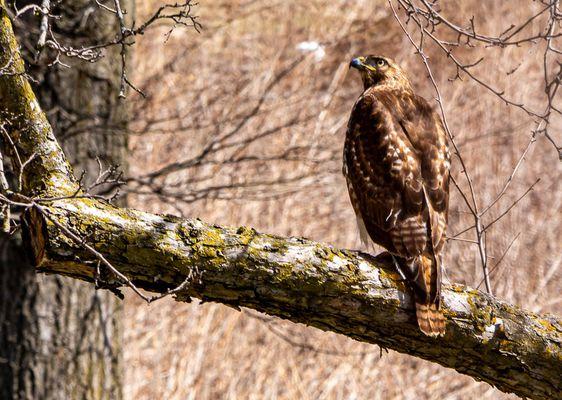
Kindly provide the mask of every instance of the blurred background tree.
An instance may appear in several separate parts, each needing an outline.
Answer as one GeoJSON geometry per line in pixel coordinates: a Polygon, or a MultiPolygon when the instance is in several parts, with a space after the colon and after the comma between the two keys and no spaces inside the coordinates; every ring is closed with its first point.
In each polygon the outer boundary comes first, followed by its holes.
{"type": "MultiPolygon", "coordinates": [[[[98,291],[88,284],[60,276],[37,275],[17,241],[3,239],[0,266],[0,322],[0,399],[122,399],[122,374],[121,357],[122,335],[122,303],[112,294],[106,291],[98,291]]],[[[16,20],[15,29],[25,55],[30,75],[35,78],[34,89],[78,177],[85,171],[83,181],[88,186],[98,175],[98,159],[104,166],[117,165],[126,171],[127,133],[127,104],[118,98],[121,72],[119,67],[120,49],[116,47],[107,51],[105,57],[94,63],[72,58],[57,59],[57,53],[46,47],[37,58],[40,13],[27,12],[16,20]]],[[[63,42],[77,48],[94,43],[103,43],[113,39],[120,24],[111,14],[96,12],[97,7],[91,1],[73,0],[64,3],[52,2],[51,14],[59,16],[50,24],[53,34],[63,42]]],[[[132,16],[134,1],[122,1],[132,16]]],[[[19,11],[32,3],[16,2],[19,11]]],[[[121,196],[120,204],[125,205],[127,199],[121,196]]]]}

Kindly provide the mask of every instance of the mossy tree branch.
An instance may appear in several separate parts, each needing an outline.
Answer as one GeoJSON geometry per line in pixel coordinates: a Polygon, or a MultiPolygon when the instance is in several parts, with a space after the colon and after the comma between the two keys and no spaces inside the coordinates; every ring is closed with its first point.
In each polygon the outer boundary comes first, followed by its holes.
{"type": "Polygon", "coordinates": [[[14,35],[4,0],[0,0],[0,124],[4,132],[8,134],[16,147],[9,146],[4,137],[0,136],[0,140],[4,143],[3,150],[8,153],[17,152],[12,158],[23,163],[29,161],[23,172],[23,182],[22,193],[29,195],[36,195],[40,193],[47,195],[58,195],[71,194],[78,188],[74,180],[71,168],[60,146],[56,140],[46,116],[42,111],[25,74],[24,63],[18,48],[18,44],[14,35]]]}
{"type": "MultiPolygon", "coordinates": [[[[178,287],[188,278],[189,284],[175,294],[178,301],[188,301],[191,297],[228,304],[234,307],[243,306],[385,347],[433,361],[494,385],[501,390],[536,399],[552,399],[560,396],[562,388],[560,373],[562,369],[562,322],[559,318],[529,313],[478,291],[460,286],[446,286],[443,293],[447,333],[442,339],[433,339],[420,333],[415,321],[411,297],[390,264],[365,255],[298,238],[285,238],[258,233],[250,228],[224,228],[208,225],[200,221],[151,214],[128,209],[121,209],[89,199],[54,201],[49,207],[49,215],[58,223],[82,235],[138,287],[160,293],[178,287]]],[[[38,271],[68,275],[75,278],[118,286],[122,284],[87,251],[66,236],[52,223],[36,214],[32,224],[43,239],[35,242],[46,244],[38,266],[38,271]]]]}
{"type": "MultiPolygon", "coordinates": [[[[464,286],[445,286],[443,296],[447,334],[438,340],[420,333],[416,325],[411,296],[390,265],[365,255],[298,238],[286,238],[261,234],[250,228],[224,228],[207,225],[200,221],[151,214],[117,207],[89,198],[64,198],[41,203],[42,211],[30,204],[25,213],[24,235],[38,271],[66,275],[116,289],[123,284],[84,244],[91,246],[139,288],[161,293],[180,288],[175,293],[176,300],[187,301],[192,297],[224,303],[234,307],[243,306],[378,345],[432,361],[487,382],[504,391],[535,399],[559,398],[562,391],[562,321],[557,317],[532,314],[464,286]],[[68,232],[83,239],[80,244],[68,232]]],[[[0,101],[17,120],[9,130],[18,151],[26,157],[37,154],[24,173],[26,194],[73,194],[77,187],[71,176],[71,170],[23,74],[23,67],[3,4],[0,0],[0,64],[14,59],[15,74],[0,75],[0,101]]]]}

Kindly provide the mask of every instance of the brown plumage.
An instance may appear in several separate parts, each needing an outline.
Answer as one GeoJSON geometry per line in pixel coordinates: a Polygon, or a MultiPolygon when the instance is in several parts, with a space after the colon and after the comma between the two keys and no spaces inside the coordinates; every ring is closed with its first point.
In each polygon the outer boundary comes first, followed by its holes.
{"type": "Polygon", "coordinates": [[[425,99],[415,94],[407,77],[400,67],[389,58],[377,56],[355,58],[350,65],[360,70],[365,90],[354,105],[348,125],[345,144],[343,173],[346,177],[351,201],[357,218],[363,240],[367,235],[373,242],[386,248],[394,257],[401,272],[412,286],[416,305],[416,314],[420,329],[427,335],[438,336],[445,333],[444,319],[440,306],[441,272],[441,254],[444,243],[448,209],[450,157],[446,137],[440,117],[435,113],[425,99]]]}

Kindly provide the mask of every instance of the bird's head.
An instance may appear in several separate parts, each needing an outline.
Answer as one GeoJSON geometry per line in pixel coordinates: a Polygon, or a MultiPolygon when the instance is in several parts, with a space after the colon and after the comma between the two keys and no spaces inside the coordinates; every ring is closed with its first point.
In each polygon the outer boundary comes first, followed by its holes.
{"type": "Polygon", "coordinates": [[[350,63],[350,68],[352,67],[358,69],[361,74],[362,79],[365,89],[377,85],[385,85],[402,89],[411,89],[410,83],[404,71],[389,57],[370,55],[365,57],[358,57],[353,59],[350,63]]]}

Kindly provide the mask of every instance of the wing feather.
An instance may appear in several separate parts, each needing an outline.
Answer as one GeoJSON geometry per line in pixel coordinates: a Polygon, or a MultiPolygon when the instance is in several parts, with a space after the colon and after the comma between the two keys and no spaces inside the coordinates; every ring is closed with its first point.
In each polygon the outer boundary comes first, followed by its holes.
{"type": "Polygon", "coordinates": [[[449,182],[450,178],[450,156],[447,139],[441,120],[437,114],[423,98],[412,94],[408,100],[403,102],[402,114],[397,117],[401,119],[401,127],[421,160],[421,171],[423,179],[424,198],[427,205],[427,218],[431,232],[431,243],[435,253],[440,253],[445,240],[445,233],[448,217],[449,182]]]}
{"type": "Polygon", "coordinates": [[[395,93],[367,90],[358,100],[354,106],[348,127],[344,152],[344,173],[347,179],[350,196],[356,214],[360,216],[373,240],[391,251],[410,259],[425,251],[428,244],[439,253],[444,242],[447,218],[449,174],[450,163],[446,137],[440,119],[424,99],[411,93],[403,93],[401,97],[395,93]]]}

